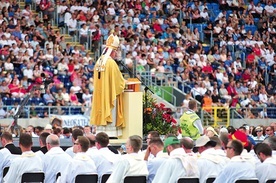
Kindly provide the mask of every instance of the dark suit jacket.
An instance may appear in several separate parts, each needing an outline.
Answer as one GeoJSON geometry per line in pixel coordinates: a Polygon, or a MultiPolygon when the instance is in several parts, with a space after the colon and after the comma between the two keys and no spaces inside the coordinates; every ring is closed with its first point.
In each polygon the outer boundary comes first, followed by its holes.
{"type": "Polygon", "coordinates": [[[115,150],[117,149],[112,146],[108,145],[107,147],[108,147],[110,151],[111,151],[115,154],[119,154],[117,150],[115,150]]]}
{"type": "Polygon", "coordinates": [[[47,153],[48,151],[46,146],[42,147],[39,149],[39,150],[43,152],[43,154],[47,153]]]}
{"type": "Polygon", "coordinates": [[[6,148],[12,153],[10,154],[14,154],[21,155],[22,153],[22,152],[20,148],[15,146],[14,144],[8,144],[4,147],[6,148]]]}

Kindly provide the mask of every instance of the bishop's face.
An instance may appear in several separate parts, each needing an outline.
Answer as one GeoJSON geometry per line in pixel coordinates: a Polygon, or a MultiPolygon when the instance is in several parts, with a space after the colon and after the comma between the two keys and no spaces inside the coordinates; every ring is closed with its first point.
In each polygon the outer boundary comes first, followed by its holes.
{"type": "Polygon", "coordinates": [[[117,50],[113,50],[110,55],[113,59],[116,59],[118,57],[118,53],[117,50]]]}

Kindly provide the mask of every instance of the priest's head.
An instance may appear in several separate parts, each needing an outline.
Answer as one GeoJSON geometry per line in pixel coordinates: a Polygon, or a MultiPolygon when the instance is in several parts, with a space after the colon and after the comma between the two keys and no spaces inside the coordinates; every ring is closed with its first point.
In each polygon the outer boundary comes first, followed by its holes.
{"type": "Polygon", "coordinates": [[[112,56],[110,57],[115,58],[117,56],[117,52],[115,51],[119,48],[120,44],[120,41],[117,35],[113,35],[115,34],[112,32],[111,33],[107,39],[106,42],[106,46],[103,52],[103,54],[107,56],[112,56]]]}
{"type": "Polygon", "coordinates": [[[175,149],[180,148],[180,143],[179,139],[176,138],[178,137],[173,136],[169,136],[169,137],[165,139],[164,143],[164,147],[163,152],[167,152],[170,156],[170,152],[174,150],[175,149]]]}
{"type": "Polygon", "coordinates": [[[141,137],[137,135],[132,135],[134,136],[130,136],[127,141],[126,144],[126,150],[128,154],[133,153],[138,153],[139,151],[140,149],[141,151],[142,145],[142,139],[141,137]]]}
{"type": "Polygon", "coordinates": [[[21,148],[22,152],[31,151],[31,148],[33,144],[31,135],[26,133],[22,133],[20,136],[19,141],[19,147],[21,148]]]}

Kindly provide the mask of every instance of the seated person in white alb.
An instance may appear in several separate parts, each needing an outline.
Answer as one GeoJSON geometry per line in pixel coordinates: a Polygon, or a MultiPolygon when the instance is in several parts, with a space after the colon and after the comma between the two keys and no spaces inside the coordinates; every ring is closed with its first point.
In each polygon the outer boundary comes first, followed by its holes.
{"type": "MultiPolygon", "coordinates": [[[[92,152],[92,150],[88,150],[87,154],[90,156],[95,163],[96,166],[99,179],[100,181],[103,174],[111,174],[113,170],[114,166],[120,157],[120,155],[114,153],[108,148],[109,140],[109,136],[104,132],[99,132],[95,137],[95,146],[97,150],[95,153],[95,148],[92,152]]],[[[88,138],[91,138],[89,135],[88,138]]]]}
{"type": "MultiPolygon", "coordinates": [[[[72,143],[75,143],[76,139],[77,141],[78,136],[83,136],[83,131],[79,129],[74,129],[72,133],[72,136],[71,140],[72,138],[72,143]]],[[[72,158],[76,155],[75,154],[73,150],[73,148],[74,146],[67,148],[65,152],[71,156],[72,158]]]]}
{"type": "Polygon", "coordinates": [[[238,140],[231,140],[233,141],[229,141],[226,147],[226,154],[229,159],[230,157],[230,162],[223,168],[216,178],[214,182],[215,183],[223,183],[221,182],[228,183],[232,183],[239,179],[247,179],[256,178],[254,163],[253,163],[242,156],[241,155],[242,152],[244,148],[242,142],[238,140]]]}
{"type": "Polygon", "coordinates": [[[27,172],[43,172],[43,163],[40,157],[34,153],[31,149],[31,148],[33,144],[31,135],[22,133],[20,136],[19,141],[19,147],[20,147],[22,151],[22,155],[12,160],[9,170],[7,174],[4,178],[4,182],[7,183],[17,183],[21,182],[22,175],[27,172]]]}
{"type": "Polygon", "coordinates": [[[75,155],[71,162],[67,164],[67,168],[66,166],[63,176],[61,173],[60,181],[56,181],[59,182],[64,183],[66,182],[71,183],[75,182],[75,177],[80,174],[97,174],[96,167],[94,162],[86,153],[90,145],[89,139],[86,137],[82,136],[78,136],[77,140],[74,143],[73,151],[75,154],[75,155]]]}
{"type": "Polygon", "coordinates": [[[155,176],[153,180],[153,183],[166,183],[177,182],[177,180],[181,177],[197,177],[199,176],[198,169],[196,161],[196,158],[185,153],[184,149],[180,146],[180,142],[178,138],[174,136],[173,137],[169,137],[165,139],[164,144],[164,151],[167,152],[170,157],[164,161],[158,169],[155,176]]]}
{"type": "Polygon", "coordinates": [[[116,163],[113,171],[111,175],[107,181],[107,183],[123,183],[125,177],[128,176],[143,176],[143,175],[147,176],[148,174],[147,166],[145,161],[141,157],[138,153],[139,151],[142,147],[142,139],[140,136],[134,135],[129,137],[126,143],[127,154],[122,156],[120,160],[116,163]]]}
{"type": "Polygon", "coordinates": [[[70,162],[72,160],[71,156],[70,156],[66,153],[64,151],[60,146],[60,140],[58,136],[54,134],[50,134],[52,135],[47,136],[46,140],[46,144],[48,151],[43,157],[44,165],[45,182],[55,182],[56,178],[56,176],[59,172],[62,174],[66,167],[70,162]]]}
{"type": "Polygon", "coordinates": [[[276,158],[272,157],[272,150],[270,146],[268,144],[264,143],[259,143],[255,146],[254,147],[254,151],[262,163],[257,165],[255,169],[256,175],[259,180],[259,182],[266,182],[267,179],[275,180],[276,178],[275,170],[276,166],[276,158]]]}

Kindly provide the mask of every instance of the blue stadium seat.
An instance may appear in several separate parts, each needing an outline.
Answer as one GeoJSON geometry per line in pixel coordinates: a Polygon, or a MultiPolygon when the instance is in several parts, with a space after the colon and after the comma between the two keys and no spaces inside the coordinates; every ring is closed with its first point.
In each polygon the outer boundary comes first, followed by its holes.
{"type": "Polygon", "coordinates": [[[64,86],[69,94],[70,90],[70,89],[72,85],[71,83],[64,83],[64,86]]]}
{"type": "Polygon", "coordinates": [[[219,10],[219,4],[217,3],[211,3],[212,9],[215,10],[219,10]]]}
{"type": "Polygon", "coordinates": [[[213,10],[213,8],[212,4],[208,3],[207,2],[207,6],[208,10],[213,10]]]}
{"type": "Polygon", "coordinates": [[[139,18],[140,20],[144,20],[146,17],[146,15],[144,14],[139,14],[139,18]]]}
{"type": "Polygon", "coordinates": [[[6,105],[11,105],[11,98],[5,97],[3,97],[2,100],[5,106],[6,105]]]}
{"type": "Polygon", "coordinates": [[[44,108],[42,107],[36,107],[35,110],[38,116],[41,117],[44,115],[44,108]]]}
{"type": "Polygon", "coordinates": [[[259,0],[253,0],[255,6],[256,5],[259,3],[259,0]]]}
{"type": "Polygon", "coordinates": [[[191,7],[194,3],[195,2],[188,2],[187,7],[191,7]]]}
{"type": "Polygon", "coordinates": [[[19,104],[21,100],[19,99],[21,98],[11,98],[11,103],[13,106],[16,102],[17,103],[19,104]]]}
{"type": "Polygon", "coordinates": [[[202,30],[202,25],[200,24],[193,24],[193,31],[196,27],[200,33],[201,31],[202,33],[203,28],[202,30]]]}
{"type": "Polygon", "coordinates": [[[232,15],[232,10],[227,10],[226,17],[227,20],[230,15],[231,13],[232,15]]]}
{"type": "Polygon", "coordinates": [[[219,9],[215,9],[213,10],[214,14],[214,18],[216,18],[221,11],[219,9]]]}
{"type": "Polygon", "coordinates": [[[245,25],[245,30],[247,31],[251,31],[252,34],[252,36],[257,29],[258,28],[254,25],[245,25]]]}
{"type": "Polygon", "coordinates": [[[80,114],[82,114],[81,107],[72,107],[71,110],[71,114],[75,115],[80,114]]]}
{"type": "Polygon", "coordinates": [[[210,49],[210,45],[205,45],[204,44],[203,49],[205,51],[206,55],[210,49]]]}
{"type": "Polygon", "coordinates": [[[66,107],[62,107],[63,112],[64,110],[64,115],[68,115],[69,113],[69,109],[66,107]]]}
{"type": "Polygon", "coordinates": [[[254,23],[258,23],[259,22],[259,18],[254,18],[254,23]]]}
{"type": "Polygon", "coordinates": [[[187,28],[191,28],[189,29],[193,30],[193,24],[188,23],[187,26],[187,28]]]}
{"type": "Polygon", "coordinates": [[[151,11],[156,11],[156,8],[155,7],[151,7],[150,10],[151,11]]]}
{"type": "Polygon", "coordinates": [[[30,98],[30,104],[34,103],[36,105],[40,105],[40,103],[44,103],[43,99],[39,97],[32,97],[34,98],[30,98]]]}

